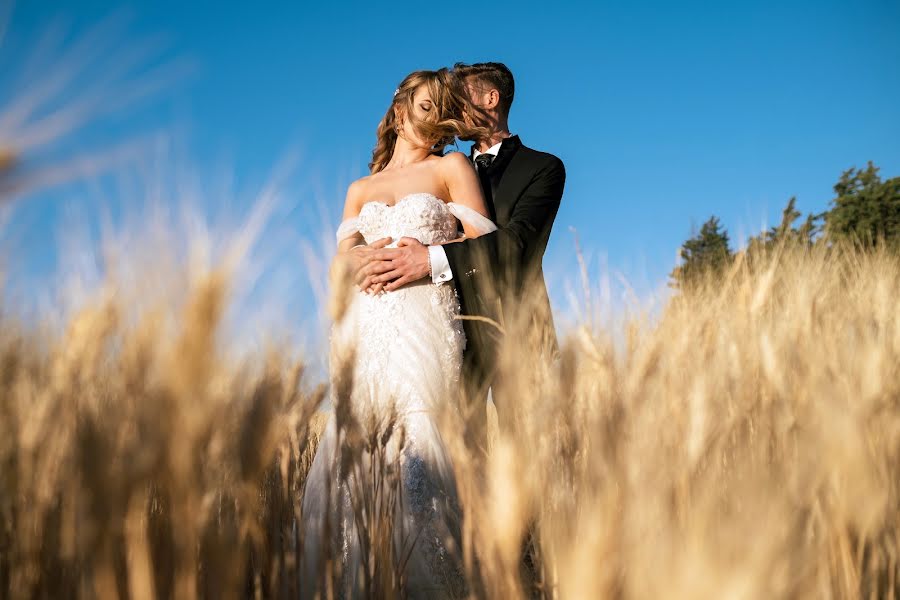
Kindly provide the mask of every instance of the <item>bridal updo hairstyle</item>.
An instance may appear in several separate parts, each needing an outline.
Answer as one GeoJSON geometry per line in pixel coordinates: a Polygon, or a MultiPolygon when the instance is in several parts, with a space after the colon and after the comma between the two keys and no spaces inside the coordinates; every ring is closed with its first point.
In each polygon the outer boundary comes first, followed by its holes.
{"type": "Polygon", "coordinates": [[[407,118],[420,139],[429,141],[432,154],[441,155],[445,147],[454,142],[455,137],[473,137],[485,133],[481,128],[466,123],[465,114],[469,109],[468,99],[461,80],[446,67],[435,71],[424,70],[411,73],[401,82],[387,111],[377,128],[377,140],[369,167],[372,174],[380,172],[390,162],[398,137],[397,127],[407,118]],[[416,90],[423,85],[427,86],[435,110],[430,110],[424,118],[417,117],[414,107],[414,98],[416,90]]]}

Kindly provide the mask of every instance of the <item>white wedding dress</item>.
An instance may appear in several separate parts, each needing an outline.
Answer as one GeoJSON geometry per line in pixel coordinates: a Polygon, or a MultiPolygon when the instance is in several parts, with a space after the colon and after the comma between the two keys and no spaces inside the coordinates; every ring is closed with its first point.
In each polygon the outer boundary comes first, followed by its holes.
{"type": "MultiPolygon", "coordinates": [[[[428,277],[395,291],[376,295],[356,293],[343,319],[334,325],[331,342],[332,370],[336,357],[350,349],[355,350],[351,402],[355,416],[365,423],[374,415],[376,421],[384,418],[394,407],[398,416],[398,429],[402,426],[405,440],[400,456],[401,502],[394,525],[397,555],[410,556],[404,570],[405,590],[413,598],[458,598],[467,592],[460,557],[460,518],[452,467],[436,423],[438,411],[456,399],[465,340],[455,288],[451,283],[436,285],[428,277]]],[[[304,596],[311,595],[320,578],[326,555],[338,555],[343,567],[338,596],[358,598],[360,585],[360,545],[352,508],[352,478],[342,481],[339,475],[339,440],[334,414],[329,419],[305,484],[302,506],[303,547],[302,570],[304,596]]],[[[390,236],[395,242],[403,237],[413,237],[426,245],[439,244],[458,237],[457,217],[480,234],[497,229],[490,220],[462,205],[447,203],[430,193],[416,193],[403,197],[393,206],[378,201],[364,204],[358,216],[342,223],[337,233],[338,241],[360,232],[367,243],[390,236]]]]}

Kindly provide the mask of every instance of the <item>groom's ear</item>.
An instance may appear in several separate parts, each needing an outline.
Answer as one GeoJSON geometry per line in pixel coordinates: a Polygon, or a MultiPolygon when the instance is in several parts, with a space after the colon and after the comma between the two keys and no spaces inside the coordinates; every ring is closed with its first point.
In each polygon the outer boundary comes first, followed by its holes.
{"type": "Polygon", "coordinates": [[[500,93],[497,89],[490,89],[488,93],[488,101],[485,107],[487,109],[494,109],[498,107],[500,103],[501,98],[500,93]]]}

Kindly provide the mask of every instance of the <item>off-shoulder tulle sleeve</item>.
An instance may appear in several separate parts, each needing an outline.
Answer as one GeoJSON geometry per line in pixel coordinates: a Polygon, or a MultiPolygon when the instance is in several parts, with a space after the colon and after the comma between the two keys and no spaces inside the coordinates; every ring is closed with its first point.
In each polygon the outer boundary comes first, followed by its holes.
{"type": "Polygon", "coordinates": [[[343,221],[339,226],[336,233],[336,240],[338,244],[345,239],[354,235],[359,232],[358,223],[358,217],[352,217],[343,221]]]}
{"type": "Polygon", "coordinates": [[[495,231],[498,229],[494,222],[468,207],[454,202],[451,202],[446,205],[452,214],[466,225],[475,230],[476,235],[481,235],[495,231]]]}

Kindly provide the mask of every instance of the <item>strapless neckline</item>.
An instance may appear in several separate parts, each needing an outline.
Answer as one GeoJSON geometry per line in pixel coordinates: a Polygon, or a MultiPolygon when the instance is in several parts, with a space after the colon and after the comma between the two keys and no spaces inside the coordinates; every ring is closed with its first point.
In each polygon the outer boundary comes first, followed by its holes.
{"type": "Polygon", "coordinates": [[[364,203],[363,207],[369,204],[375,204],[391,208],[397,207],[407,200],[418,197],[425,197],[437,201],[442,205],[446,206],[447,202],[433,194],[425,192],[415,192],[413,193],[407,194],[398,199],[395,203],[389,204],[386,202],[378,200],[371,200],[364,203]]]}
{"type": "Polygon", "coordinates": [[[358,215],[342,222],[336,234],[338,242],[356,233],[361,233],[366,243],[370,243],[374,240],[390,237],[398,240],[404,237],[412,237],[427,245],[440,244],[458,238],[458,223],[463,222],[482,234],[497,230],[496,225],[487,218],[469,207],[452,202],[446,202],[434,194],[427,192],[414,192],[403,196],[392,204],[378,200],[371,200],[363,204],[358,215]]]}
{"type": "Polygon", "coordinates": [[[404,195],[392,204],[378,200],[367,201],[361,208],[356,223],[357,230],[362,234],[368,244],[374,240],[388,237],[398,240],[404,237],[414,238],[427,245],[443,243],[456,237],[457,222],[450,205],[431,193],[423,192],[416,192],[404,195]]]}

